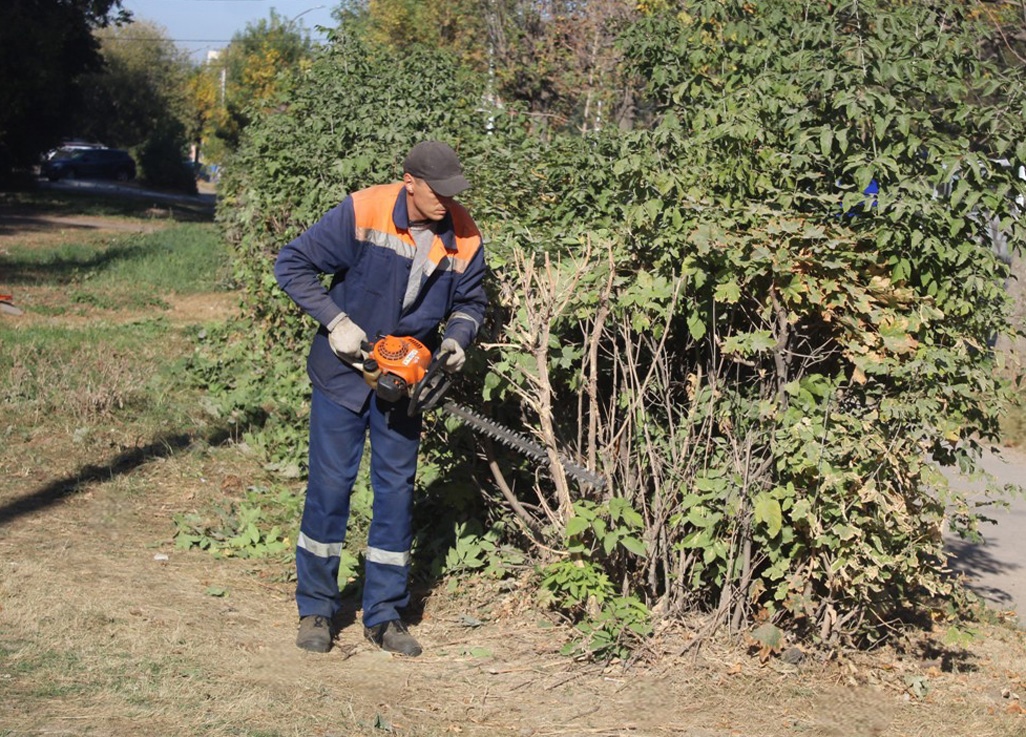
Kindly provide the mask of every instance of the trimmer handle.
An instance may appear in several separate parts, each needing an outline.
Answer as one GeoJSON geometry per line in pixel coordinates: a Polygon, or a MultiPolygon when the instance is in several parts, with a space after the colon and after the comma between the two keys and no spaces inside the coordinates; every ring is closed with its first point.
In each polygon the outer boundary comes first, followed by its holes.
{"type": "Polygon", "coordinates": [[[407,413],[412,416],[435,408],[451,386],[451,377],[445,370],[445,357],[451,352],[447,350],[440,350],[434,356],[431,364],[423,379],[414,386],[407,413]]]}

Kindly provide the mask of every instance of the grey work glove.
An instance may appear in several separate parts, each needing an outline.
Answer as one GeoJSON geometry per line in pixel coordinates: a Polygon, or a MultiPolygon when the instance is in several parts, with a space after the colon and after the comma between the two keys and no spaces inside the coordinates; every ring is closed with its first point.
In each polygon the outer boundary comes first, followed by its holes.
{"type": "Polygon", "coordinates": [[[466,360],[465,352],[461,345],[453,338],[448,338],[443,340],[440,347],[440,351],[444,354],[444,370],[449,373],[457,372],[461,370],[466,360]]]}
{"type": "Polygon", "coordinates": [[[368,339],[363,329],[354,322],[347,316],[343,314],[333,322],[328,335],[330,347],[338,357],[350,364],[363,362],[364,357],[362,346],[368,339]]]}

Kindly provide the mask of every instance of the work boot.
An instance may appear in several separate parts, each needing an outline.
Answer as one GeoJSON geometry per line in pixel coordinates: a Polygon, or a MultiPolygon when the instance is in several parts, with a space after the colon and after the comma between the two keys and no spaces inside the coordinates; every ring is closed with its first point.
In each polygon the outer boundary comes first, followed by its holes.
{"type": "Polygon", "coordinates": [[[413,657],[422,654],[422,648],[400,620],[393,620],[371,627],[365,628],[365,636],[373,643],[386,651],[413,657]]]}
{"type": "Polygon", "coordinates": [[[296,644],[299,648],[313,652],[326,653],[331,649],[333,634],[329,618],[321,615],[308,615],[300,619],[299,630],[297,635],[296,644]]]}

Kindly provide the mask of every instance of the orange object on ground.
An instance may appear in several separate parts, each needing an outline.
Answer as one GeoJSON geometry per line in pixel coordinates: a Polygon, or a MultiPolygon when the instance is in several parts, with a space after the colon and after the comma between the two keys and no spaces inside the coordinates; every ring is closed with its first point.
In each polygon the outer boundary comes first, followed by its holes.
{"type": "Polygon", "coordinates": [[[14,315],[22,315],[24,312],[13,304],[13,295],[5,294],[0,294],[0,313],[14,315]]]}

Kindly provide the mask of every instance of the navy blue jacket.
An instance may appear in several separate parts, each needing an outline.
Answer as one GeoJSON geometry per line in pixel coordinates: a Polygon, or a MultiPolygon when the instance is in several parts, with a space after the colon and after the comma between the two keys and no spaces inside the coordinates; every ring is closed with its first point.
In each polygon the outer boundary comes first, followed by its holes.
{"type": "Polygon", "coordinates": [[[437,327],[444,322],[443,338],[455,338],[465,349],[471,344],[482,322],[487,303],[483,281],[486,269],[480,232],[465,208],[454,202],[433,241],[416,300],[404,310],[402,305],[416,248],[410,229],[405,188],[401,182],[367,188],[352,194],[279,252],[274,269],[278,285],[307,313],[322,325],[314,338],[307,364],[312,383],[338,404],[360,412],[372,391],[359,373],[336,356],[329,346],[326,327],[343,312],[365,331],[370,341],[387,334],[417,338],[433,349],[438,344],[437,327]],[[320,278],[326,273],[333,276],[326,290],[320,278]]]}

